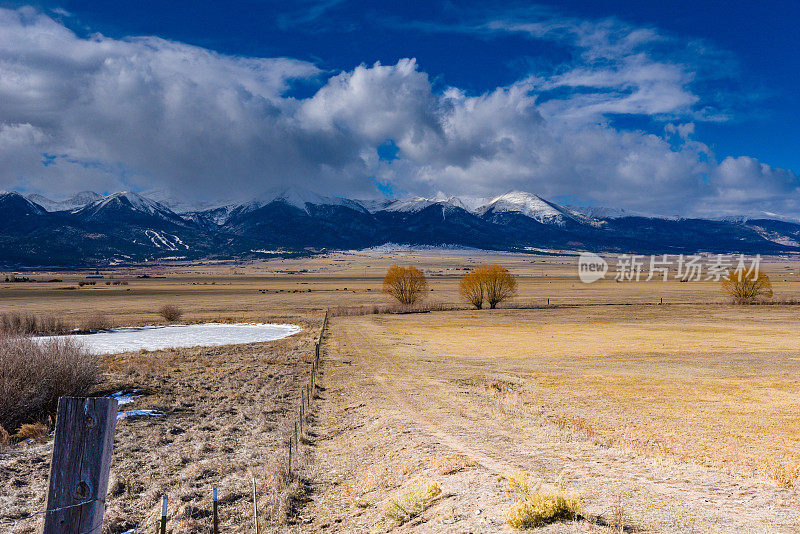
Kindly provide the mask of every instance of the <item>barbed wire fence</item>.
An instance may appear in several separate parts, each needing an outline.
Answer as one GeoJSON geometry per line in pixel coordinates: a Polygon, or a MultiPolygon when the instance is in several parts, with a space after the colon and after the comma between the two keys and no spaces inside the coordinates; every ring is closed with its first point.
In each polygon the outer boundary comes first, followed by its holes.
{"type": "MultiPolygon", "coordinates": [[[[326,311],[319,334],[314,344],[314,351],[308,381],[301,389],[300,405],[293,415],[293,429],[288,440],[285,453],[286,469],[283,482],[287,485],[298,479],[300,447],[309,434],[308,422],[317,397],[319,370],[323,352],[322,344],[329,320],[329,311],[326,311]]],[[[146,515],[144,520],[127,530],[122,534],[137,534],[151,531],[155,527],[157,533],[165,534],[174,522],[191,514],[185,512],[181,514],[180,502],[170,501],[168,494],[163,494],[159,506],[146,515]]],[[[80,508],[99,503],[104,507],[106,499],[97,497],[68,505],[34,511],[24,516],[12,519],[0,519],[0,525],[9,527],[8,533],[14,534],[19,526],[40,517],[45,517],[44,533],[48,532],[48,520],[55,514],[80,508]]],[[[220,486],[212,486],[209,532],[216,534],[220,533],[220,486]]],[[[87,529],[65,529],[62,524],[53,531],[65,534],[101,534],[103,525],[103,516],[102,511],[87,529]]],[[[258,534],[260,529],[258,486],[256,477],[251,477],[248,493],[252,493],[253,531],[258,534]]],[[[230,454],[222,454],[210,458],[206,457],[202,458],[203,462],[228,459],[230,454]]],[[[51,486],[54,473],[62,468],[51,464],[51,486]]],[[[53,463],[57,463],[55,445],[53,463]]],[[[111,405],[116,413],[116,400],[111,405]]],[[[59,428],[57,420],[56,441],[59,428]]],[[[113,430],[111,439],[113,443],[113,430]]]]}

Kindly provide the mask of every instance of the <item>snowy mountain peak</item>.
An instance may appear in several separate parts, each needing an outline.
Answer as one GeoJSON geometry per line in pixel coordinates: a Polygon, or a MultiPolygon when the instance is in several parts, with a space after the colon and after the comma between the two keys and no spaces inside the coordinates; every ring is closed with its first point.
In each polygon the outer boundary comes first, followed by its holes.
{"type": "Polygon", "coordinates": [[[108,206],[122,205],[126,205],[135,210],[146,213],[150,215],[156,215],[166,210],[171,212],[168,208],[156,202],[131,191],[124,191],[110,195],[95,202],[93,204],[98,210],[108,206]]]}
{"type": "Polygon", "coordinates": [[[488,212],[497,213],[520,213],[539,222],[544,223],[563,225],[567,219],[574,218],[569,212],[557,205],[549,202],[534,194],[520,191],[513,191],[494,198],[485,206],[478,210],[482,215],[488,212]]]}
{"type": "Polygon", "coordinates": [[[400,212],[417,212],[427,208],[433,205],[441,205],[445,208],[459,208],[470,211],[461,199],[454,196],[446,196],[441,193],[431,198],[421,197],[417,197],[406,199],[393,200],[382,208],[387,211],[400,212]]]}
{"type": "Polygon", "coordinates": [[[93,218],[107,212],[127,211],[131,211],[175,222],[182,221],[180,217],[167,207],[159,203],[144,197],[131,191],[123,191],[99,199],[79,209],[72,210],[72,214],[81,214],[93,218]]]}
{"type": "Polygon", "coordinates": [[[69,198],[61,200],[54,200],[39,194],[31,194],[27,196],[28,199],[44,208],[49,212],[73,210],[83,207],[99,199],[103,198],[102,195],[92,191],[82,191],[69,198]]]}
{"type": "Polygon", "coordinates": [[[346,198],[325,196],[316,193],[305,189],[293,187],[281,189],[271,191],[260,196],[253,202],[249,203],[255,210],[272,202],[281,202],[307,212],[309,205],[318,206],[341,206],[363,212],[367,211],[362,205],[355,201],[346,198]]]}
{"type": "Polygon", "coordinates": [[[45,213],[46,211],[43,207],[20,194],[16,192],[0,191],[0,203],[3,207],[10,206],[14,206],[14,209],[19,210],[19,213],[40,215],[45,213]]]}

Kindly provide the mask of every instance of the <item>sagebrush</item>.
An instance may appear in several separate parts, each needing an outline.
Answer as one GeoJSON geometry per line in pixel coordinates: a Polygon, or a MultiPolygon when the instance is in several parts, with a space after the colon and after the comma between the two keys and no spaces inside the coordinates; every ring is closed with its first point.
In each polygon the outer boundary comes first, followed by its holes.
{"type": "Polygon", "coordinates": [[[65,321],[54,314],[38,315],[28,313],[10,312],[0,314],[0,335],[8,335],[12,336],[27,335],[54,334],[60,334],[70,331],[70,325],[65,321]]]}
{"type": "Polygon", "coordinates": [[[183,314],[183,310],[179,307],[175,305],[171,304],[166,304],[159,309],[159,314],[166,320],[170,322],[174,322],[179,320],[183,314]]]}
{"type": "Polygon", "coordinates": [[[527,475],[517,475],[509,480],[509,492],[517,495],[519,499],[508,511],[506,517],[506,523],[513,528],[522,529],[536,528],[552,522],[579,519],[583,505],[580,496],[560,490],[546,491],[532,483],[527,475]]]}
{"type": "Polygon", "coordinates": [[[77,341],[63,337],[55,337],[39,342],[25,337],[2,335],[0,339],[0,426],[12,433],[24,424],[40,422],[55,414],[59,396],[87,396],[90,390],[98,382],[99,372],[96,358],[85,350],[77,341]]]}

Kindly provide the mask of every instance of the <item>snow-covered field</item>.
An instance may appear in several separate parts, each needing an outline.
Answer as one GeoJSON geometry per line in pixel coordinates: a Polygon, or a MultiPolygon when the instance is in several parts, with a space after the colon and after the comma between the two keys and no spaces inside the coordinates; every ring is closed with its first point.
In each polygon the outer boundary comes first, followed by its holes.
{"type": "Polygon", "coordinates": [[[111,354],[131,351],[200,346],[214,346],[251,343],[269,341],[283,338],[301,331],[299,326],[288,324],[240,323],[236,324],[204,323],[206,324],[186,325],[156,326],[133,328],[118,328],[105,332],[68,336],[84,344],[89,352],[96,354],[111,354]]]}

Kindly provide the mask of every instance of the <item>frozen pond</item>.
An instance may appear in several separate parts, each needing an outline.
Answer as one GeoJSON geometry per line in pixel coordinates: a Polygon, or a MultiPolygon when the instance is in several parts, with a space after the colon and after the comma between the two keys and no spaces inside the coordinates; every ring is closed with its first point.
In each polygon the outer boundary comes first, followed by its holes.
{"type": "Polygon", "coordinates": [[[117,328],[102,333],[71,335],[69,337],[81,342],[89,352],[96,354],[107,354],[133,351],[200,346],[214,346],[262,342],[280,339],[301,331],[299,326],[288,324],[240,323],[236,324],[204,323],[206,324],[158,326],[132,328],[117,328]]]}

